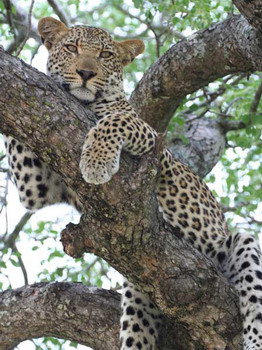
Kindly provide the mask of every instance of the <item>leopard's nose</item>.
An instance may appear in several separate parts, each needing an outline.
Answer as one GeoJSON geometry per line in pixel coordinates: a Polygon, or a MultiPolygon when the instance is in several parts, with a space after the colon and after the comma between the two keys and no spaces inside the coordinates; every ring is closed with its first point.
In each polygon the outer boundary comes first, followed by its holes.
{"type": "Polygon", "coordinates": [[[92,71],[82,70],[76,70],[76,71],[81,77],[84,81],[86,81],[97,75],[98,74],[92,71]]]}

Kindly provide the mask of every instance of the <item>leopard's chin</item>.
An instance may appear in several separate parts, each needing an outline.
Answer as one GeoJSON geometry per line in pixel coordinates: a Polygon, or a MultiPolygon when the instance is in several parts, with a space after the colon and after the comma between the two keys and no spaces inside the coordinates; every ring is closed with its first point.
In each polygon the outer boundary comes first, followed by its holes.
{"type": "Polygon", "coordinates": [[[91,91],[94,89],[88,89],[84,87],[77,87],[75,88],[69,88],[69,92],[78,99],[82,101],[89,102],[93,102],[96,98],[96,91],[91,91]]]}

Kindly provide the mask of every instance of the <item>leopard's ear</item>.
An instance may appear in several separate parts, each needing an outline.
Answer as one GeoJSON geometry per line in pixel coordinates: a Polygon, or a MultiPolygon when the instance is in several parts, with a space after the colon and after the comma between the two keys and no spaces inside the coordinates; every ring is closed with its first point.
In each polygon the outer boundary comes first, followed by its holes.
{"type": "Polygon", "coordinates": [[[38,31],[41,37],[41,39],[44,44],[47,48],[49,50],[58,39],[62,36],[69,30],[64,23],[51,17],[45,17],[40,20],[38,24],[38,31]]]}
{"type": "Polygon", "coordinates": [[[132,62],[136,56],[143,52],[145,47],[145,46],[142,40],[138,39],[135,39],[131,40],[127,40],[120,42],[116,42],[121,61],[123,65],[124,66],[132,62]]]}

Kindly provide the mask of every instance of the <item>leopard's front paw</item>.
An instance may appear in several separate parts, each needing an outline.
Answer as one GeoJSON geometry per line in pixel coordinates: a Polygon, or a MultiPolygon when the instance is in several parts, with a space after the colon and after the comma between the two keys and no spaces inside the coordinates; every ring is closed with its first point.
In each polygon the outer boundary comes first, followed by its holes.
{"type": "Polygon", "coordinates": [[[80,164],[80,168],[82,175],[84,179],[87,183],[98,184],[102,184],[108,182],[112,177],[119,169],[120,151],[119,145],[115,145],[115,147],[109,146],[107,144],[97,140],[96,133],[94,129],[93,132],[89,133],[86,141],[84,145],[81,157],[80,164]]]}
{"type": "Polygon", "coordinates": [[[88,151],[82,153],[80,164],[80,168],[82,175],[84,179],[87,183],[98,184],[102,184],[108,182],[112,177],[119,169],[119,160],[113,159],[107,159],[107,160],[99,158],[98,156],[91,151],[89,153],[88,151]]]}

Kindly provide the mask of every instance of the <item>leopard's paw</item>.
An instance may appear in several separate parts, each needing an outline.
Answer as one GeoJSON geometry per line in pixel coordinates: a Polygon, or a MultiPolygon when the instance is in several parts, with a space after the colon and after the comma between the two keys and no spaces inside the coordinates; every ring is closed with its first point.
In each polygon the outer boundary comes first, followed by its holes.
{"type": "Polygon", "coordinates": [[[91,151],[90,154],[88,151],[82,153],[80,164],[80,168],[82,175],[84,179],[87,183],[96,184],[102,184],[108,182],[112,177],[119,169],[119,157],[111,159],[101,159],[95,154],[91,151]]]}
{"type": "Polygon", "coordinates": [[[112,177],[119,169],[119,165],[121,149],[122,142],[117,142],[110,142],[104,139],[103,134],[101,135],[96,127],[93,127],[89,132],[83,147],[80,163],[80,168],[82,175],[84,179],[87,183],[96,184],[102,184],[108,182],[112,177]]]}

